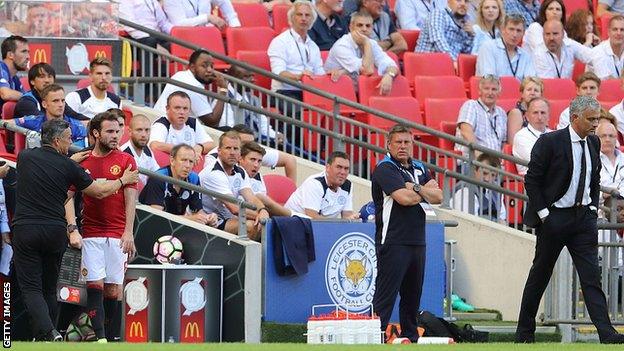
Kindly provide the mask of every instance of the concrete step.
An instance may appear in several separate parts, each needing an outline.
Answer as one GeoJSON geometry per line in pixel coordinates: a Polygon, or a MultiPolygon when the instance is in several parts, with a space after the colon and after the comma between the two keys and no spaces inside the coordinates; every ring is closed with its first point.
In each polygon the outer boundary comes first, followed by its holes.
{"type": "MultiPolygon", "coordinates": [[[[492,326],[481,325],[472,327],[476,330],[492,333],[495,334],[503,333],[507,334],[511,334],[515,333],[516,329],[516,325],[492,326]]],[[[541,334],[554,334],[557,330],[555,326],[536,326],[536,333],[541,334]]]]}
{"type": "Polygon", "coordinates": [[[492,320],[497,320],[498,318],[498,314],[496,313],[484,312],[459,312],[453,311],[453,317],[454,317],[458,320],[485,320],[483,321],[492,320]]]}

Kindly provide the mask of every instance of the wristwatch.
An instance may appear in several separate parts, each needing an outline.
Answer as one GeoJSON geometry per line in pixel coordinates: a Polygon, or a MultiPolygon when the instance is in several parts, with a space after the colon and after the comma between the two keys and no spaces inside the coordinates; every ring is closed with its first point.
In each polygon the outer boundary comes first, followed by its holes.
{"type": "Polygon", "coordinates": [[[77,230],[78,228],[79,227],[75,224],[68,224],[67,227],[67,233],[72,233],[72,232],[77,230]]]}
{"type": "Polygon", "coordinates": [[[395,72],[390,71],[385,73],[390,76],[390,77],[394,79],[397,75],[397,73],[395,72]]]}
{"type": "Polygon", "coordinates": [[[414,184],[413,189],[414,192],[419,193],[421,191],[422,187],[420,184],[414,184]]]}

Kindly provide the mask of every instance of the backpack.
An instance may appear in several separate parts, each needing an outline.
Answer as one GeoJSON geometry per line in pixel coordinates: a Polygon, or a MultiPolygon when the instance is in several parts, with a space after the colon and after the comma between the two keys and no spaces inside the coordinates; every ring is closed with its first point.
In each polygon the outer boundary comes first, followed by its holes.
{"type": "Polygon", "coordinates": [[[458,343],[466,342],[471,343],[487,342],[489,338],[489,333],[475,330],[470,324],[467,324],[462,328],[453,323],[448,322],[442,318],[439,318],[427,311],[420,311],[418,318],[418,325],[424,329],[423,336],[436,337],[449,337],[454,339],[458,343]]]}

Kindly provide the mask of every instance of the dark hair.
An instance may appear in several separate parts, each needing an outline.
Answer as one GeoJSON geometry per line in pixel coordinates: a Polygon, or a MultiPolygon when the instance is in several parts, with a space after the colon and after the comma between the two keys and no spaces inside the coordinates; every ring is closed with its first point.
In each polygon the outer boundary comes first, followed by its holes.
{"type": "MultiPolygon", "coordinates": [[[[574,11],[567,20],[565,27],[565,30],[568,35],[568,37],[582,44],[585,42],[587,33],[586,29],[587,23],[587,17],[591,15],[593,20],[593,14],[589,10],[583,9],[579,9],[574,11]]],[[[593,30],[593,34],[599,36],[597,29],[598,29],[594,22],[593,30]]]]}
{"type": "Polygon", "coordinates": [[[7,56],[9,52],[14,52],[17,48],[17,42],[26,43],[28,43],[28,40],[21,36],[13,35],[8,37],[4,40],[0,46],[1,56],[2,54],[2,59],[6,59],[7,56]]]}
{"type": "MultiPolygon", "coordinates": [[[[482,163],[486,163],[495,168],[500,168],[501,164],[501,160],[497,157],[486,153],[481,153],[477,158],[477,162],[482,163]]],[[[477,168],[481,168],[478,165],[477,168]]]]}
{"type": "Polygon", "coordinates": [[[28,74],[28,81],[31,86],[31,90],[34,89],[33,85],[33,81],[38,77],[44,74],[51,75],[55,80],[56,74],[54,68],[48,63],[41,62],[34,65],[29,69],[28,74]]]}
{"type": "Polygon", "coordinates": [[[347,153],[340,151],[335,151],[331,153],[327,160],[327,164],[331,165],[334,161],[336,158],[340,158],[348,160],[350,160],[349,156],[347,153]]]}
{"type": "Polygon", "coordinates": [[[561,6],[562,10],[562,16],[560,20],[565,27],[566,15],[566,13],[565,6],[562,0],[545,0],[542,3],[540,7],[538,16],[537,21],[539,24],[543,26],[546,21],[546,10],[549,5],[554,2],[556,2],[561,6]]]}
{"type": "Polygon", "coordinates": [[[601,84],[601,80],[595,73],[591,72],[585,72],[578,77],[577,78],[575,82],[577,88],[581,86],[582,83],[589,80],[595,81],[597,84],[599,88],[601,84]]]}
{"type": "Polygon", "coordinates": [[[119,118],[123,119],[125,125],[125,114],[122,109],[116,108],[110,108],[105,112],[109,112],[113,114],[119,118]]]}
{"type": "Polygon", "coordinates": [[[240,141],[240,137],[238,133],[238,132],[231,130],[222,134],[219,138],[219,145],[218,143],[219,149],[223,144],[223,140],[226,138],[235,139],[240,141]]]}
{"type": "Polygon", "coordinates": [[[191,146],[187,144],[183,143],[175,145],[171,150],[170,153],[171,158],[173,158],[175,159],[178,153],[181,149],[188,149],[193,151],[194,152],[195,152],[194,148],[191,146]]]}
{"type": "Polygon", "coordinates": [[[255,152],[260,153],[263,157],[266,153],[266,150],[259,144],[255,142],[251,142],[245,143],[241,148],[241,156],[243,157],[250,153],[251,152],[255,152]]]}
{"type": "Polygon", "coordinates": [[[118,117],[115,113],[108,111],[107,111],[97,114],[91,119],[89,127],[90,132],[96,130],[101,132],[102,125],[103,121],[113,121],[119,123],[118,117]]]}
{"type": "Polygon", "coordinates": [[[191,100],[189,95],[186,92],[182,91],[176,91],[172,93],[167,97],[167,101],[166,106],[169,106],[170,102],[173,97],[179,97],[191,100]]]}
{"type": "Polygon", "coordinates": [[[212,57],[209,52],[203,49],[198,49],[192,53],[189,59],[189,64],[195,64],[196,62],[202,54],[205,54],[211,57],[212,57]]]}
{"type": "Polygon", "coordinates": [[[108,59],[104,57],[97,57],[91,61],[89,67],[90,71],[92,72],[95,68],[97,66],[106,66],[110,68],[112,71],[112,62],[108,59]]]}
{"type": "Polygon", "coordinates": [[[43,89],[40,94],[42,100],[46,100],[45,99],[49,93],[59,91],[64,91],[64,89],[61,85],[57,84],[50,84],[43,89]]]}
{"type": "Polygon", "coordinates": [[[510,24],[521,24],[524,28],[525,22],[525,20],[523,16],[519,14],[515,13],[511,13],[507,15],[506,15],[503,23],[503,27],[506,27],[510,24]]]}
{"type": "Polygon", "coordinates": [[[62,119],[53,119],[47,121],[43,123],[41,130],[41,144],[51,145],[54,139],[59,137],[66,129],[71,128],[68,122],[62,119]]]}
{"type": "Polygon", "coordinates": [[[251,128],[244,124],[236,124],[238,125],[234,125],[231,129],[232,130],[242,134],[253,135],[254,135],[254,131],[251,128]]]}

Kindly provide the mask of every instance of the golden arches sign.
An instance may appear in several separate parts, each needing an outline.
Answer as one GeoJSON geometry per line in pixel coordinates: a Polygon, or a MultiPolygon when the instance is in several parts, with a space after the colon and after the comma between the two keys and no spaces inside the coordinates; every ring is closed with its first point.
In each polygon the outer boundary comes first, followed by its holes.
{"type": "Polygon", "coordinates": [[[99,50],[95,52],[94,57],[95,58],[107,58],[106,52],[103,50],[99,50]]]}
{"type": "Polygon", "coordinates": [[[142,338],[144,335],[143,326],[141,322],[132,322],[130,328],[129,333],[129,337],[135,337],[137,336],[142,338]]]}
{"type": "Polygon", "coordinates": [[[188,322],[185,327],[184,336],[185,338],[192,337],[190,338],[200,337],[200,333],[199,328],[197,322],[188,322]]]}
{"type": "Polygon", "coordinates": [[[33,62],[34,64],[44,62],[42,63],[47,63],[47,54],[45,50],[43,49],[36,49],[33,58],[33,62]]]}

